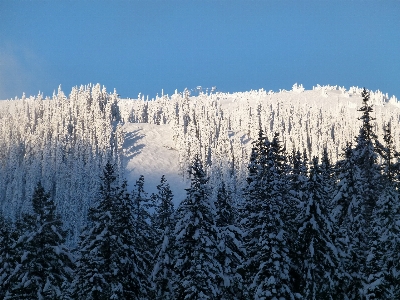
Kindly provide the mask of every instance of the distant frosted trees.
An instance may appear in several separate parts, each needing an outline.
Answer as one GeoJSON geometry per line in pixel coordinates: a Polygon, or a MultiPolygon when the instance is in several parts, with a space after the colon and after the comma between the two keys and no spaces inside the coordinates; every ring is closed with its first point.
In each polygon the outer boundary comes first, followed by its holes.
{"type": "Polygon", "coordinates": [[[50,194],[59,208],[61,216],[73,234],[68,239],[68,243],[73,244],[77,243],[80,228],[85,222],[88,207],[97,190],[98,178],[107,159],[118,160],[121,139],[117,138],[115,123],[120,120],[117,94],[108,94],[105,88],[98,85],[91,85],[73,88],[69,96],[65,95],[60,87],[51,98],[43,99],[42,95],[10,101],[9,105],[1,105],[0,114],[0,191],[0,203],[5,214],[12,219],[16,219],[20,212],[28,208],[36,183],[40,180],[43,186],[50,194]]]}

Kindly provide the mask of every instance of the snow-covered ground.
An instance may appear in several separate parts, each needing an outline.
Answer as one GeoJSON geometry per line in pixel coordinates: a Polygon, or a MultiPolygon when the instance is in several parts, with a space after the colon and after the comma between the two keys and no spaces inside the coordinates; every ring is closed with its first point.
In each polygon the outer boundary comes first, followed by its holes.
{"type": "Polygon", "coordinates": [[[156,187],[160,182],[161,176],[164,175],[169,183],[174,196],[174,201],[177,205],[185,196],[185,189],[189,184],[183,181],[183,177],[179,169],[179,155],[173,140],[173,131],[170,125],[160,125],[141,123],[127,123],[122,127],[126,134],[123,149],[123,164],[125,167],[125,176],[128,182],[129,188],[132,189],[139,176],[143,174],[145,181],[145,191],[149,194],[157,191],[156,187]]]}

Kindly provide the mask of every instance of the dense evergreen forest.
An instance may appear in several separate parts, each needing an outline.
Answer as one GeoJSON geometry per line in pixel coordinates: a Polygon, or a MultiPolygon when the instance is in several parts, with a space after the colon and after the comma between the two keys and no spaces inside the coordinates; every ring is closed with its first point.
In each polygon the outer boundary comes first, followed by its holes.
{"type": "MultiPolygon", "coordinates": [[[[7,116],[19,116],[20,125],[13,121],[0,133],[13,141],[0,143],[2,211],[0,222],[0,299],[293,299],[400,299],[399,196],[400,171],[399,154],[396,150],[398,135],[392,118],[377,125],[370,93],[365,89],[360,92],[362,101],[357,110],[358,131],[348,137],[350,130],[340,130],[345,124],[328,124],[332,119],[316,114],[317,118],[289,118],[300,113],[283,109],[279,101],[270,105],[270,114],[266,115],[267,104],[260,102],[244,111],[251,118],[226,117],[215,98],[205,110],[200,98],[193,110],[188,95],[182,95],[181,100],[169,102],[163,96],[158,103],[134,102],[118,103],[117,94],[108,94],[98,86],[74,90],[68,101],[59,89],[56,101],[32,100],[8,110],[7,116]],[[166,176],[161,177],[156,193],[147,194],[144,188],[145,178],[141,175],[129,192],[122,168],[121,149],[123,134],[120,123],[128,121],[173,124],[180,153],[183,178],[190,180],[185,199],[175,207],[173,194],[166,176]],[[228,138],[243,129],[251,141],[250,152],[243,146],[243,140],[228,138]],[[317,135],[309,127],[320,130],[317,135]]],[[[348,112],[340,109],[342,119],[348,112]]]]}

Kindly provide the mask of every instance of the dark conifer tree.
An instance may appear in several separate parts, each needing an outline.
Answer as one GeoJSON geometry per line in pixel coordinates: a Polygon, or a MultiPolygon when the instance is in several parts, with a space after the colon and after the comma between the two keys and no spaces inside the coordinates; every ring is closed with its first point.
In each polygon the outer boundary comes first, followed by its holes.
{"type": "Polygon", "coordinates": [[[326,185],[327,191],[326,191],[328,195],[326,199],[328,202],[326,205],[330,212],[332,209],[332,200],[335,187],[335,183],[336,179],[334,175],[335,175],[335,171],[334,166],[331,162],[329,155],[328,150],[325,146],[323,149],[320,166],[321,174],[326,185]]]}
{"type": "Polygon", "coordinates": [[[8,281],[11,274],[15,266],[15,262],[17,259],[14,254],[15,254],[13,247],[12,232],[11,221],[5,219],[1,213],[0,215],[0,288],[1,286],[0,293],[0,299],[4,299],[4,298],[8,289],[8,281]]]}
{"type": "Polygon", "coordinates": [[[218,249],[219,249],[218,260],[222,268],[222,275],[220,279],[220,285],[221,293],[219,299],[223,300],[234,299],[242,299],[243,293],[243,276],[242,264],[246,256],[243,244],[243,231],[237,226],[238,218],[238,213],[232,202],[231,195],[226,188],[226,187],[223,181],[218,189],[216,203],[216,208],[217,212],[216,223],[219,232],[218,249]]]}
{"type": "Polygon", "coordinates": [[[378,202],[374,210],[370,228],[368,253],[366,261],[366,269],[364,279],[364,296],[368,299],[400,299],[400,244],[399,240],[400,232],[400,226],[399,222],[400,214],[399,196],[392,182],[387,179],[384,183],[384,188],[379,196],[378,202]]]}
{"type": "Polygon", "coordinates": [[[304,285],[302,295],[305,299],[334,299],[336,291],[336,275],[338,264],[338,256],[336,248],[332,240],[332,223],[330,219],[326,205],[327,201],[325,200],[328,195],[326,190],[321,171],[318,164],[318,159],[314,157],[311,168],[307,188],[306,202],[299,216],[299,222],[301,226],[299,230],[299,240],[302,242],[301,253],[303,253],[303,264],[302,269],[304,278],[303,280],[304,285]]]}
{"type": "Polygon", "coordinates": [[[148,209],[151,207],[150,199],[144,189],[144,177],[142,174],[136,182],[131,196],[133,211],[133,224],[135,233],[134,246],[139,256],[140,265],[138,265],[140,275],[139,279],[143,290],[141,297],[152,297],[151,275],[153,266],[153,258],[154,258],[157,245],[157,240],[155,236],[155,232],[151,225],[151,216],[148,209]]]}
{"type": "Polygon", "coordinates": [[[66,293],[73,276],[73,261],[71,253],[64,244],[67,234],[62,228],[63,225],[60,216],[56,211],[56,207],[52,199],[39,182],[36,187],[32,198],[33,214],[24,216],[22,222],[19,222],[17,231],[21,234],[17,242],[14,246],[17,252],[20,256],[13,272],[9,279],[10,285],[6,295],[4,299],[62,299],[66,293]]]}
{"type": "Polygon", "coordinates": [[[261,127],[260,126],[257,140],[253,142],[253,145],[248,168],[247,186],[243,192],[244,196],[244,202],[241,208],[241,225],[245,233],[245,239],[244,239],[247,256],[244,262],[243,267],[245,273],[244,278],[244,282],[245,286],[244,291],[245,297],[249,298],[249,299],[254,297],[254,289],[251,291],[251,286],[254,278],[258,271],[260,258],[259,247],[259,241],[261,234],[263,223],[262,217],[263,211],[263,202],[265,198],[265,189],[264,184],[266,179],[267,167],[267,156],[268,142],[261,127]]]}
{"type": "Polygon", "coordinates": [[[376,205],[378,192],[380,189],[380,169],[377,160],[378,157],[375,145],[377,138],[373,130],[373,126],[372,121],[375,120],[371,115],[373,109],[369,102],[370,94],[365,88],[362,93],[363,101],[363,106],[358,110],[362,112],[360,119],[362,122],[362,126],[356,139],[356,144],[354,150],[354,159],[356,167],[356,172],[357,182],[356,191],[362,199],[362,214],[366,227],[371,219],[372,213],[376,205]]]}
{"type": "Polygon", "coordinates": [[[155,213],[152,219],[157,240],[157,250],[154,261],[154,266],[152,274],[152,279],[154,286],[155,299],[174,299],[174,293],[172,285],[174,276],[173,265],[173,255],[172,248],[174,235],[173,234],[175,225],[174,218],[174,213],[173,196],[164,174],[161,179],[161,183],[157,187],[158,193],[152,195],[152,198],[155,203],[155,213]]]}
{"type": "Polygon", "coordinates": [[[352,233],[349,248],[351,252],[350,262],[354,271],[351,275],[352,277],[350,288],[353,289],[349,296],[353,299],[359,299],[363,293],[363,277],[366,277],[365,270],[366,260],[369,250],[370,234],[373,234],[372,225],[373,212],[376,208],[378,197],[382,189],[382,180],[380,171],[380,167],[377,162],[376,136],[373,130],[372,118],[371,114],[373,111],[372,107],[369,103],[370,94],[364,89],[362,93],[363,101],[363,106],[358,110],[362,112],[360,119],[362,122],[353,152],[352,156],[354,163],[354,191],[356,199],[352,208],[354,217],[351,225],[352,233]]]}
{"type": "Polygon", "coordinates": [[[287,212],[287,219],[285,223],[286,225],[289,255],[291,261],[289,274],[291,289],[296,295],[300,295],[303,277],[302,273],[303,255],[301,247],[302,242],[299,238],[298,230],[300,227],[298,216],[306,200],[305,198],[307,194],[308,170],[308,159],[306,150],[303,151],[303,155],[298,151],[293,151],[291,158],[291,166],[288,178],[289,178],[288,187],[288,202],[289,204],[287,212]]]}
{"type": "Polygon", "coordinates": [[[390,122],[384,126],[384,135],[383,139],[385,144],[382,144],[377,141],[377,151],[383,159],[382,168],[382,173],[386,180],[393,183],[398,187],[400,180],[400,163],[398,162],[400,155],[400,153],[396,151],[394,144],[393,137],[391,131],[391,124],[390,122]]]}
{"type": "Polygon", "coordinates": [[[266,161],[266,175],[264,181],[264,197],[262,200],[262,205],[261,218],[262,226],[260,238],[257,245],[259,256],[259,266],[252,285],[255,299],[264,299],[268,298],[275,299],[294,299],[296,295],[292,292],[289,274],[291,262],[289,256],[288,233],[286,221],[288,218],[287,213],[289,209],[288,194],[287,186],[288,182],[287,172],[288,168],[285,150],[281,145],[279,139],[279,135],[276,133],[271,143],[268,143],[266,161]]]}
{"type": "Polygon", "coordinates": [[[152,226],[156,232],[155,234],[159,240],[155,244],[159,245],[162,239],[162,235],[167,228],[168,227],[170,229],[174,227],[174,218],[173,220],[174,213],[173,194],[167,181],[163,174],[160,184],[157,186],[158,194],[152,194],[151,198],[153,205],[155,211],[152,217],[152,226]]]}
{"type": "Polygon", "coordinates": [[[335,244],[338,251],[338,255],[340,260],[340,264],[338,268],[338,274],[337,295],[343,295],[344,299],[353,299],[358,293],[358,287],[354,287],[354,282],[359,276],[359,270],[353,262],[353,257],[357,255],[356,244],[350,242],[358,240],[358,229],[360,226],[360,200],[357,196],[355,190],[356,184],[354,155],[351,143],[348,143],[343,150],[343,159],[337,162],[335,168],[337,183],[333,195],[331,216],[334,230],[333,235],[335,244]]]}
{"type": "Polygon", "coordinates": [[[132,207],[130,198],[126,190],[126,183],[119,187],[117,175],[112,164],[108,161],[101,177],[101,182],[98,202],[90,208],[88,218],[89,223],[81,235],[79,246],[80,253],[77,265],[77,275],[74,285],[74,297],[78,299],[142,299],[143,289],[139,280],[138,267],[139,261],[137,252],[132,242],[135,235],[132,219],[132,207]]]}
{"type": "Polygon", "coordinates": [[[175,299],[220,299],[220,294],[219,280],[222,270],[217,258],[218,254],[218,249],[217,245],[218,237],[218,232],[215,220],[215,207],[210,195],[210,191],[207,185],[208,179],[205,173],[201,161],[197,155],[191,167],[190,166],[189,172],[191,179],[191,186],[187,190],[187,198],[181,202],[177,210],[177,223],[175,229],[174,254],[175,269],[176,277],[174,283],[175,299]]]}

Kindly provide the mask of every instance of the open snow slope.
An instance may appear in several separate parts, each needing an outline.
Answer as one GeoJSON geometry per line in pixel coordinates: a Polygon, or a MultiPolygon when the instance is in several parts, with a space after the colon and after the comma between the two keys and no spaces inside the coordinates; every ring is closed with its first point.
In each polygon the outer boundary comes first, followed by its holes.
{"type": "Polygon", "coordinates": [[[157,191],[156,187],[160,182],[162,176],[164,174],[171,187],[174,197],[174,201],[177,205],[185,196],[185,189],[188,185],[187,181],[185,182],[179,168],[179,155],[178,151],[175,147],[175,143],[173,140],[173,130],[169,124],[160,125],[141,123],[126,123],[121,129],[126,133],[123,148],[123,157],[122,162],[125,169],[125,177],[131,190],[139,176],[143,174],[145,181],[145,190],[149,196],[157,191]]]}

